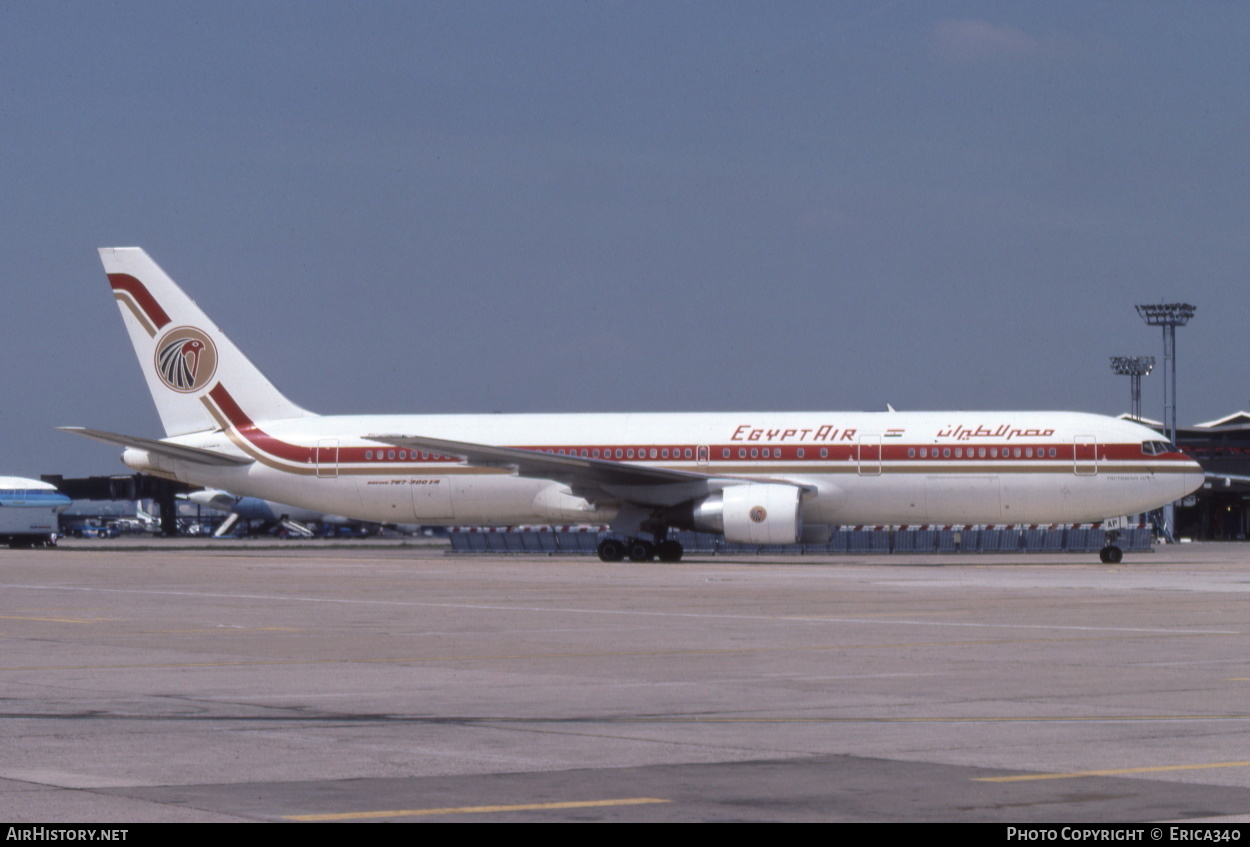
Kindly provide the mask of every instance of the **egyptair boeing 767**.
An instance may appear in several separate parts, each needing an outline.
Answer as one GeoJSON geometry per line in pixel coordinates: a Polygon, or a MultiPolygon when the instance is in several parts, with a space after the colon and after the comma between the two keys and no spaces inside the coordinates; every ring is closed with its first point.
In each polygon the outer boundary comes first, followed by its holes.
{"type": "MultiPolygon", "coordinates": [[[[598,545],[601,560],[678,561],[683,550],[669,530],[689,529],[720,533],[732,541],[765,545],[828,540],[831,525],[1038,524],[1090,522],[1139,513],[1181,498],[1203,484],[1203,469],[1152,430],[1128,421],[1074,412],[801,412],[320,416],[297,405],[281,393],[141,248],[105,248],[100,256],[166,433],[159,440],[81,428],[68,430],[125,448],[122,461],[136,470],[180,481],[376,522],[505,526],[541,523],[602,523],[614,531],[598,545]]],[[[1119,562],[1122,551],[1109,540],[1102,560],[1119,562]]]]}

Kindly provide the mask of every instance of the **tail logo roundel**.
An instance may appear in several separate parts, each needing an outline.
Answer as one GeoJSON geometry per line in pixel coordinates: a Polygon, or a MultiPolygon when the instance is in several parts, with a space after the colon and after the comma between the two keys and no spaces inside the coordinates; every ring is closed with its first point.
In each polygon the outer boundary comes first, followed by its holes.
{"type": "Polygon", "coordinates": [[[218,359],[215,345],[205,332],[191,327],[183,326],[168,330],[156,344],[155,363],[157,373],[168,388],[181,393],[191,393],[203,389],[214,376],[218,359]]]}

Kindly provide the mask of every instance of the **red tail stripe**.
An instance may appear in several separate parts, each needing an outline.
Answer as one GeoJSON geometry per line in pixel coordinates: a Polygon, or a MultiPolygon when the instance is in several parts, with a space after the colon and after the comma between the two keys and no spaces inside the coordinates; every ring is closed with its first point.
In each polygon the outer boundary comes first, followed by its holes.
{"type": "Polygon", "coordinates": [[[276,438],[261,430],[242,409],[222,384],[218,383],[209,392],[210,397],[243,438],[250,442],[258,449],[274,457],[297,463],[309,463],[315,459],[315,449],[294,445],[276,438]]]}
{"type": "Polygon", "coordinates": [[[143,284],[137,279],[129,274],[117,273],[107,274],[113,291],[121,290],[127,292],[147,315],[158,330],[171,323],[171,319],[143,284]]]}

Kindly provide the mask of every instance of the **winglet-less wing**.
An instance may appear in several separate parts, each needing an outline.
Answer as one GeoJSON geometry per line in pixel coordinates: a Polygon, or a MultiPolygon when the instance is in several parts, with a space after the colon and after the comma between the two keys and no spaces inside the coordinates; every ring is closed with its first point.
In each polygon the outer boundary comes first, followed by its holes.
{"type": "Polygon", "coordinates": [[[227,466],[241,466],[251,464],[254,460],[250,458],[239,457],[204,449],[175,444],[164,441],[149,439],[78,427],[59,427],[60,430],[118,446],[143,450],[175,459],[204,465],[227,466]]]}
{"type": "Polygon", "coordinates": [[[593,479],[633,485],[687,482],[706,479],[706,475],[673,469],[649,467],[570,455],[562,455],[530,450],[416,436],[396,435],[367,435],[368,440],[458,457],[479,466],[512,468],[519,475],[545,478],[565,482],[577,479],[585,481],[593,479]]]}
{"type": "MultiPolygon", "coordinates": [[[[689,471],[584,457],[418,436],[376,434],[365,437],[378,442],[461,458],[471,465],[509,469],[520,476],[553,480],[567,485],[578,494],[593,500],[608,499],[657,506],[671,506],[706,496],[714,490],[745,481],[734,477],[715,476],[689,471]]],[[[775,480],[808,491],[808,486],[784,480],[775,480]]]]}

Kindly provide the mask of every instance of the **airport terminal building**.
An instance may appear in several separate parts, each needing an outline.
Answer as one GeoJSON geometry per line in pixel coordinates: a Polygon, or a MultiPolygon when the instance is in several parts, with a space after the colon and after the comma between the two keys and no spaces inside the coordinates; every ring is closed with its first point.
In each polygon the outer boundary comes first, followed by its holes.
{"type": "MultiPolygon", "coordinates": [[[[1178,427],[1176,439],[1181,450],[1200,463],[1209,476],[1205,486],[1186,499],[1177,513],[1177,524],[1180,536],[1206,540],[1243,540],[1250,536],[1250,510],[1246,507],[1250,496],[1250,412],[1240,411],[1218,419],[1185,427],[1178,427]]],[[[1161,431],[1163,425],[1159,422],[1143,420],[1145,424],[1161,431]]]]}

